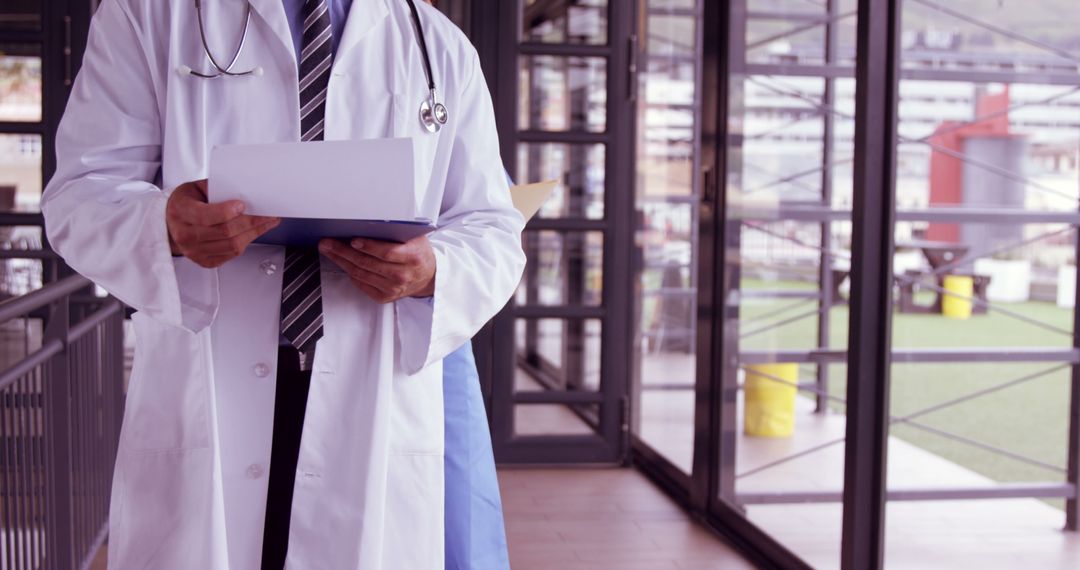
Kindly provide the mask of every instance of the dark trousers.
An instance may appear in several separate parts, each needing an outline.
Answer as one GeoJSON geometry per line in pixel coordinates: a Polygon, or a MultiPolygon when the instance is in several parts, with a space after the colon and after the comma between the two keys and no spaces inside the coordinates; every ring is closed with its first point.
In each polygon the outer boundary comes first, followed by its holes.
{"type": "Polygon", "coordinates": [[[312,372],[300,370],[299,354],[293,347],[279,347],[277,378],[272,441],[262,558],[262,570],[283,570],[288,546],[289,527],[294,485],[309,387],[312,372]]]}

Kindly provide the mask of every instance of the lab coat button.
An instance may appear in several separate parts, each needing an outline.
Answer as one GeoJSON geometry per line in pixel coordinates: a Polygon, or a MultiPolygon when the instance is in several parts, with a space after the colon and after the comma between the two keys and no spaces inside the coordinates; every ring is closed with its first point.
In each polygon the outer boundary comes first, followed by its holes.
{"type": "Polygon", "coordinates": [[[261,465],[257,464],[252,464],[247,468],[246,473],[247,477],[251,479],[258,479],[262,477],[264,473],[264,469],[261,465]]]}
{"type": "Polygon", "coordinates": [[[271,276],[275,274],[278,268],[276,263],[268,259],[261,262],[260,267],[266,275],[271,276]]]}
{"type": "Polygon", "coordinates": [[[270,373],[270,367],[263,363],[258,363],[253,367],[253,371],[256,376],[260,378],[266,378],[270,373]]]}

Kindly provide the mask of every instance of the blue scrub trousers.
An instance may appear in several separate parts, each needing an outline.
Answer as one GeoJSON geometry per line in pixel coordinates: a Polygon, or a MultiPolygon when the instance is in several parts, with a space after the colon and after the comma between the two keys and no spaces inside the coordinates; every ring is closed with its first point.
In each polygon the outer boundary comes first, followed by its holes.
{"type": "Polygon", "coordinates": [[[471,343],[466,344],[444,359],[445,464],[445,570],[509,570],[509,564],[501,502],[487,418],[471,343]]]}

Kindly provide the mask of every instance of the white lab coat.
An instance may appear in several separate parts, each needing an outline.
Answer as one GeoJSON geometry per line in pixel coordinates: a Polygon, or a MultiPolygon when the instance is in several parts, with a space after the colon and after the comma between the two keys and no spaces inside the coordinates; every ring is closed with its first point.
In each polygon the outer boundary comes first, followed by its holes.
{"type": "MultiPolygon", "coordinates": [[[[169,190],[184,182],[206,177],[210,150],[216,144],[299,140],[297,65],[281,0],[255,0],[249,39],[236,69],[264,68],[264,76],[205,80],[178,73],[179,66],[207,69],[192,0],[105,0],[93,20],[86,57],[57,138],[58,170],[46,190],[42,207],[51,244],[76,269],[134,308],[137,348],[115,473],[110,518],[109,564],[111,569],[252,570],[259,567],[270,457],[283,248],[257,245],[215,271],[170,256],[164,213],[169,190]]],[[[437,263],[436,296],[380,306],[355,289],[342,272],[323,259],[325,337],[318,343],[296,482],[287,567],[305,570],[423,570],[443,567],[443,423],[441,359],[464,342],[510,298],[525,263],[519,240],[524,221],[512,206],[501,162],[491,103],[475,52],[460,31],[434,10],[418,2],[441,96],[450,110],[449,124],[437,135],[424,134],[416,114],[428,89],[405,0],[354,0],[334,65],[326,109],[327,140],[409,136],[418,139],[419,211],[439,220],[432,238],[437,263]]],[[[208,39],[219,59],[231,56],[244,20],[242,0],[204,0],[208,39]]]]}

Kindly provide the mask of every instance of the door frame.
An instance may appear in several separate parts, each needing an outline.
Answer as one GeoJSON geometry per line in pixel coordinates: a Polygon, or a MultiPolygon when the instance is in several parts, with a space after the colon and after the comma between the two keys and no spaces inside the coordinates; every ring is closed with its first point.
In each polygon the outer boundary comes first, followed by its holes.
{"type": "Polygon", "coordinates": [[[613,0],[608,3],[608,41],[606,45],[552,44],[520,41],[521,17],[520,1],[474,0],[468,11],[470,36],[479,53],[494,101],[503,160],[508,172],[516,172],[518,143],[605,144],[604,218],[600,220],[579,218],[535,219],[527,225],[526,234],[542,231],[560,232],[603,232],[602,300],[599,306],[564,305],[516,307],[511,301],[473,341],[490,421],[496,461],[505,464],[625,463],[629,454],[629,358],[633,345],[633,313],[632,280],[634,199],[633,194],[634,120],[612,120],[634,117],[634,24],[636,17],[635,4],[613,0]],[[601,57],[606,60],[607,128],[603,133],[518,130],[518,58],[537,55],[601,57]],[[515,394],[512,380],[516,369],[515,324],[518,318],[597,319],[601,321],[600,389],[596,392],[572,390],[515,394]],[[514,412],[517,405],[560,404],[577,410],[596,432],[589,435],[515,435],[514,412]],[[582,411],[583,404],[596,406],[600,412],[594,416],[582,411]]]}

